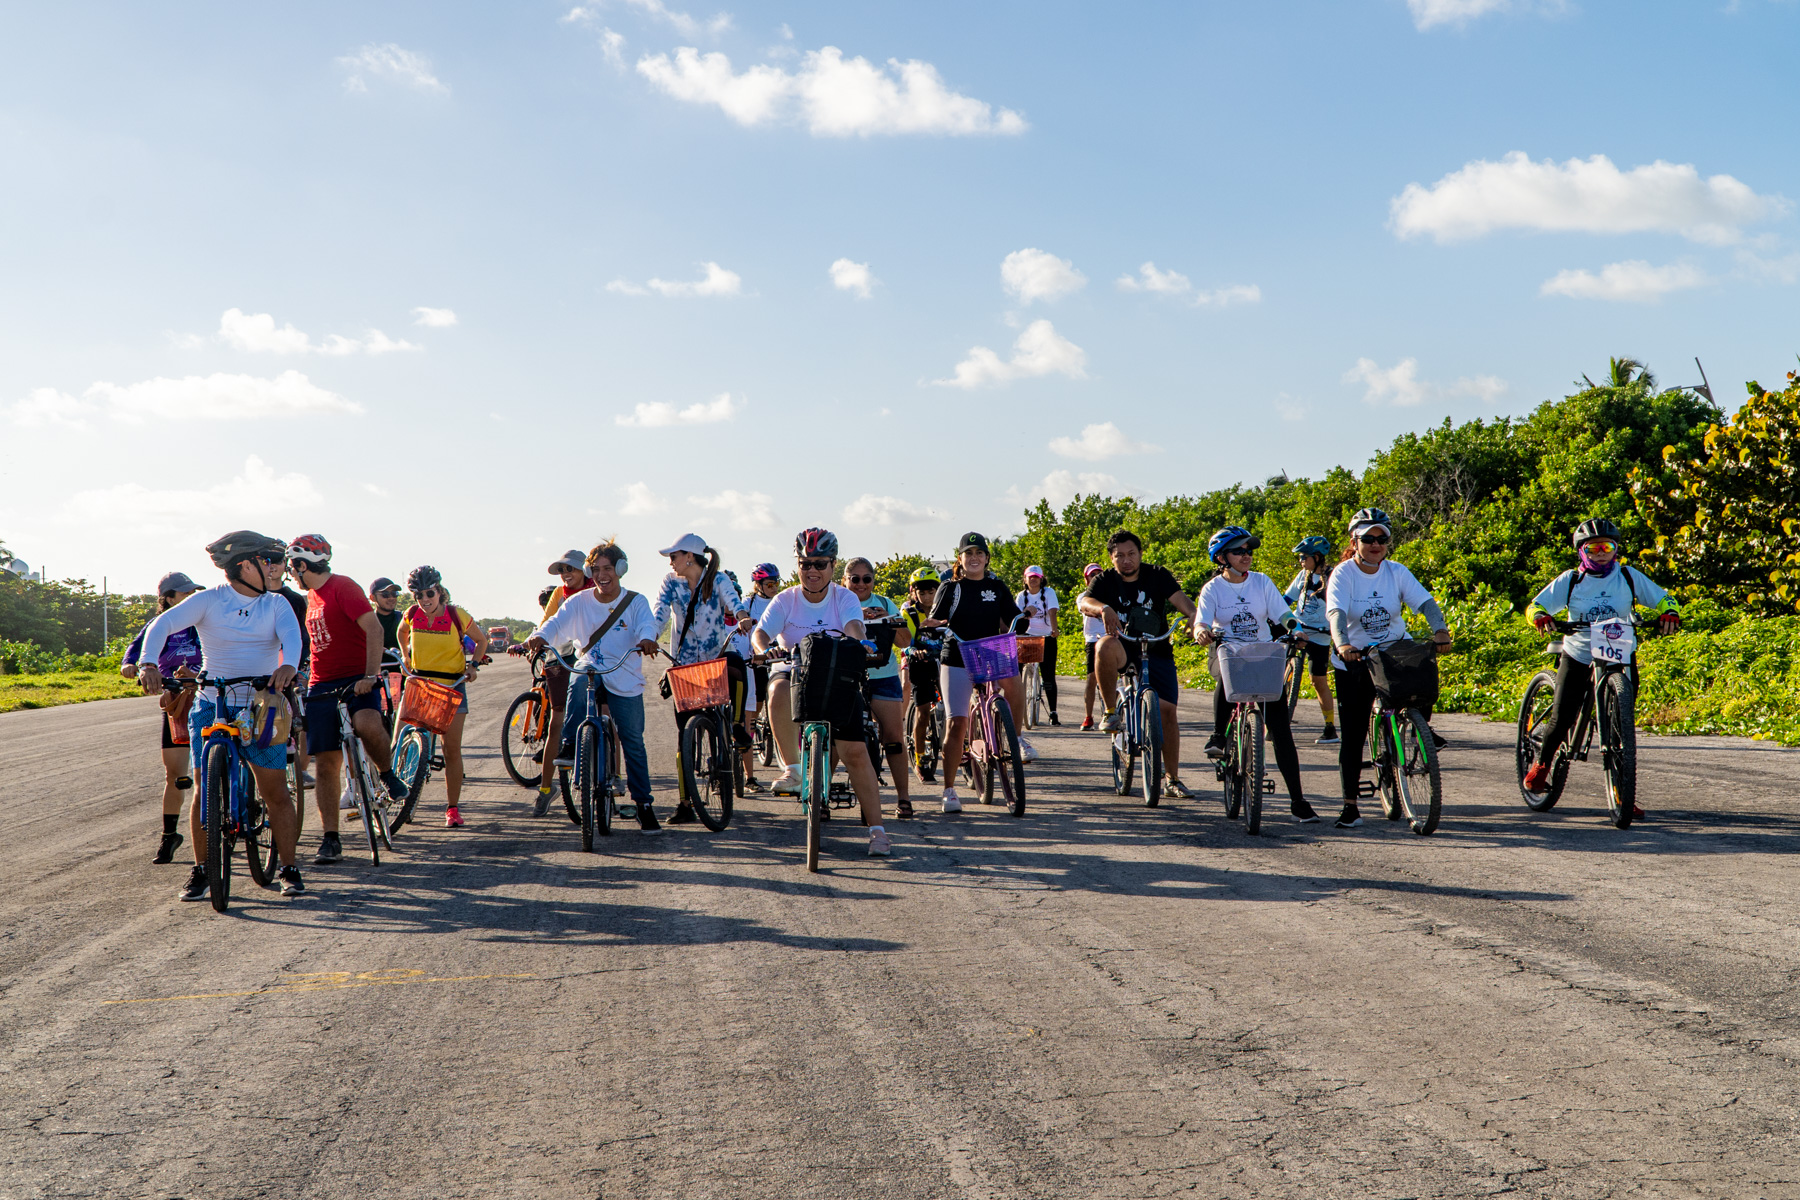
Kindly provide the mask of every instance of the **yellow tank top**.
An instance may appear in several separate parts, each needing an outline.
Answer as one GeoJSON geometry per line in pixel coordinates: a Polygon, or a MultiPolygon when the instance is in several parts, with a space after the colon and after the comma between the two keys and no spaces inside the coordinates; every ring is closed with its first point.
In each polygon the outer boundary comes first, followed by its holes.
{"type": "Polygon", "coordinates": [[[427,617],[419,606],[414,605],[405,616],[411,630],[409,664],[415,672],[449,678],[462,676],[466,670],[463,640],[465,630],[473,625],[472,619],[466,611],[453,605],[440,612],[435,619],[427,617]]]}

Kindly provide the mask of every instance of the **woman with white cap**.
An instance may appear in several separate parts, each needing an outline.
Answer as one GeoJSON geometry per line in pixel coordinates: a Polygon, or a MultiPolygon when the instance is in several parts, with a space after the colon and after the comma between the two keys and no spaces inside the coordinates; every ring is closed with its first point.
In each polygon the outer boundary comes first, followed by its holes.
{"type": "Polygon", "coordinates": [[[1020,609],[1030,619],[1025,635],[1044,638],[1044,657],[1039,670],[1051,726],[1058,726],[1056,673],[1059,600],[1056,591],[1047,584],[1043,566],[1031,565],[1026,568],[1023,577],[1024,589],[1016,595],[1015,601],[1020,609]]]}
{"type": "Polygon", "coordinates": [[[1446,620],[1436,602],[1408,568],[1387,558],[1392,536],[1392,521],[1381,508],[1361,508],[1349,522],[1350,543],[1344,553],[1344,562],[1330,574],[1325,605],[1333,646],[1333,662],[1340,726],[1339,765],[1344,808],[1335,825],[1349,829],[1362,823],[1357,804],[1365,743],[1370,729],[1375,693],[1365,652],[1407,638],[1404,610],[1408,608],[1424,617],[1433,631],[1433,640],[1441,647],[1451,642],[1446,620]]]}
{"type": "MultiPolygon", "coordinates": [[[[670,653],[679,665],[691,665],[725,656],[728,661],[728,672],[736,683],[745,677],[742,658],[729,648],[732,633],[750,629],[750,617],[731,578],[720,571],[720,555],[697,534],[687,533],[659,553],[670,560],[670,572],[664,579],[653,605],[653,616],[659,631],[670,626],[670,653]]],[[[683,824],[699,820],[685,793],[668,823],[683,824]]],[[[733,712],[733,735],[742,734],[742,711],[733,712]]],[[[678,732],[686,723],[688,714],[677,714],[678,732]]],[[[742,696],[741,689],[733,689],[735,695],[742,696]]],[[[747,743],[747,733],[740,739],[747,743]]]]}
{"type": "MultiPolygon", "coordinates": [[[[164,715],[160,727],[165,780],[162,799],[162,832],[159,848],[152,861],[157,864],[171,863],[174,851],[184,840],[178,828],[184,793],[194,788],[190,768],[190,742],[185,713],[193,693],[177,687],[165,692],[163,702],[164,715]]],[[[156,661],[161,674],[174,681],[183,667],[190,675],[200,671],[202,655],[197,631],[192,626],[171,633],[156,661]]],[[[175,571],[164,575],[158,584],[158,615],[200,589],[184,572],[175,571]]],[[[146,625],[137,633],[124,655],[120,672],[126,679],[137,679],[146,625]]]]}

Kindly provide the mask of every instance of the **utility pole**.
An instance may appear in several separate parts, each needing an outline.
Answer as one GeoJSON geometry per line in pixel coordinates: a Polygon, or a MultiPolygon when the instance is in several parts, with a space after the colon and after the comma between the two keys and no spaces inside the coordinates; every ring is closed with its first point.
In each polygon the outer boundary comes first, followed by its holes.
{"type": "Polygon", "coordinates": [[[100,652],[104,654],[108,638],[107,577],[103,575],[102,604],[102,643],[100,652]]]}

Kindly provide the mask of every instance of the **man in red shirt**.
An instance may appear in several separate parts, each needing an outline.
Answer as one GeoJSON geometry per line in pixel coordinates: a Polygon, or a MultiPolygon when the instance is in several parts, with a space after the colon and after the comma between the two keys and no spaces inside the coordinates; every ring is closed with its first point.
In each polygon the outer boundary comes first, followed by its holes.
{"type": "Polygon", "coordinates": [[[289,567],[300,586],[308,592],[305,625],[312,646],[305,714],[308,753],[315,757],[316,801],[323,831],[320,848],[313,862],[322,866],[342,859],[338,809],[342,793],[343,748],[338,706],[341,699],[351,712],[352,725],[391,796],[403,800],[405,788],[391,770],[390,747],[375,691],[384,641],[380,621],[362,589],[353,580],[330,571],[331,546],[323,537],[309,534],[294,539],[288,550],[289,567]]]}

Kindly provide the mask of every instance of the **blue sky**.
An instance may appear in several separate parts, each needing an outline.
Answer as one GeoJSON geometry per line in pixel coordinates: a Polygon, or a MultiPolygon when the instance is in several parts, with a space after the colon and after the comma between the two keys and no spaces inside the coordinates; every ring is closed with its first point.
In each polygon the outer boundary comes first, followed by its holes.
{"type": "Polygon", "coordinates": [[[431,561],[482,614],[526,614],[551,557],[615,532],[640,565],[627,582],[654,584],[654,551],[691,527],[743,572],[813,523],[837,529],[847,553],[944,552],[960,531],[1014,529],[1026,499],[1096,489],[1155,497],[1363,462],[1397,432],[1450,418],[1525,412],[1617,353],[1644,357],[1667,383],[1692,382],[1697,354],[1728,405],[1751,376],[1773,383],[1792,363],[1800,247],[1791,72],[1800,8],[1790,0],[1681,5],[1513,0],[1342,0],[1272,4],[681,4],[668,0],[507,4],[12,5],[0,41],[0,538],[27,561],[138,592],[171,567],[214,578],[199,547],[229,527],[326,534],[359,581],[431,561]]]}

